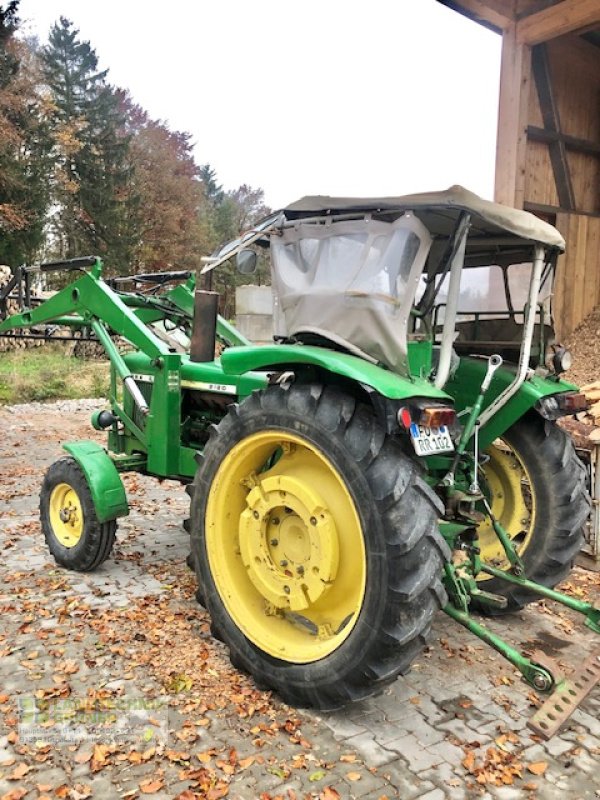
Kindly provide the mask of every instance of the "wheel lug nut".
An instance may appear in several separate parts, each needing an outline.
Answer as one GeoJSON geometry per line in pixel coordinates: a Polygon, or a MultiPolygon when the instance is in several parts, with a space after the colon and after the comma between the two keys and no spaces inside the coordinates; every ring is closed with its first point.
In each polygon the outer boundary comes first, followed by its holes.
{"type": "Polygon", "coordinates": [[[290,593],[290,587],[287,585],[286,584],[283,588],[285,593],[288,594],[290,593]]]}
{"type": "Polygon", "coordinates": [[[314,516],[310,518],[310,521],[311,525],[316,526],[317,524],[317,520],[314,516]]]}
{"type": "Polygon", "coordinates": [[[280,562],[280,566],[283,567],[287,567],[288,565],[288,561],[286,560],[281,560],[280,562]]]}
{"type": "Polygon", "coordinates": [[[260,518],[259,517],[259,515],[258,511],[255,510],[253,513],[253,517],[256,519],[260,518]]]}
{"type": "Polygon", "coordinates": [[[270,520],[273,525],[278,525],[280,521],[278,517],[275,517],[270,520]]]}
{"type": "Polygon", "coordinates": [[[304,573],[304,568],[303,566],[299,566],[297,569],[297,573],[300,575],[303,575],[304,573]]]}
{"type": "Polygon", "coordinates": [[[278,545],[278,540],[276,539],[271,539],[270,541],[270,545],[274,547],[278,545]]]}

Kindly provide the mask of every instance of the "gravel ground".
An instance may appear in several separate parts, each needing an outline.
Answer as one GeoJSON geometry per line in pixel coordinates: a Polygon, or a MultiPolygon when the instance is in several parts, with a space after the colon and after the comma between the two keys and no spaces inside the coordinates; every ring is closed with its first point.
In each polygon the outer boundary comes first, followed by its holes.
{"type": "MultiPolygon", "coordinates": [[[[29,800],[144,797],[261,800],[308,798],[390,798],[440,800],[484,797],[517,800],[521,798],[597,798],[600,767],[600,693],[597,686],[557,737],[544,744],[525,728],[538,700],[508,663],[442,614],[436,621],[431,645],[406,676],[379,697],[337,713],[321,714],[289,708],[229,665],[226,648],[211,637],[209,616],[194,600],[195,582],[185,563],[189,543],[180,523],[187,514],[187,498],[179,484],[132,475],[125,478],[132,513],[119,524],[118,543],[113,556],[94,574],[71,573],[56,567],[42,542],[36,508],[43,470],[60,455],[60,440],[104,437],[90,428],[89,413],[103,403],[87,400],[0,408],[3,437],[0,443],[0,713],[0,799],[29,800]],[[55,709],[60,702],[71,701],[78,708],[120,708],[89,741],[65,742],[66,729],[50,719],[32,742],[19,722],[32,700],[55,709]],[[128,739],[111,741],[136,701],[144,711],[128,739]]],[[[565,665],[580,663],[599,641],[568,612],[543,602],[489,626],[520,648],[542,648],[565,665]]],[[[598,575],[576,570],[567,588],[577,595],[600,599],[598,575]]]]}

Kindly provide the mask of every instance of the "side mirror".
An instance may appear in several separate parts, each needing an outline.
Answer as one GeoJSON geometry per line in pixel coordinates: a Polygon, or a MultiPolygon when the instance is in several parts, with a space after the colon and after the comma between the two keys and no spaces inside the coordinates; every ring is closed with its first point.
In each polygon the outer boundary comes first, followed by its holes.
{"type": "Polygon", "coordinates": [[[239,252],[236,257],[236,263],[237,269],[240,274],[247,275],[253,274],[255,272],[257,265],[257,256],[256,252],[250,249],[244,249],[239,252]]]}

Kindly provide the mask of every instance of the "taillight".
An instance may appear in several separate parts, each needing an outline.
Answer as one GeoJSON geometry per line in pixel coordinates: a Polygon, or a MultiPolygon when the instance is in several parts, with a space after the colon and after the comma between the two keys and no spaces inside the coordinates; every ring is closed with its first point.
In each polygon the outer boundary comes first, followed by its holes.
{"type": "Polygon", "coordinates": [[[418,420],[419,424],[431,428],[439,428],[443,426],[451,427],[456,421],[456,413],[453,408],[447,407],[433,406],[435,407],[427,407],[422,409],[418,420]]]}
{"type": "Polygon", "coordinates": [[[412,416],[410,410],[406,407],[402,407],[398,412],[398,422],[407,430],[409,429],[412,423],[412,416]]]}

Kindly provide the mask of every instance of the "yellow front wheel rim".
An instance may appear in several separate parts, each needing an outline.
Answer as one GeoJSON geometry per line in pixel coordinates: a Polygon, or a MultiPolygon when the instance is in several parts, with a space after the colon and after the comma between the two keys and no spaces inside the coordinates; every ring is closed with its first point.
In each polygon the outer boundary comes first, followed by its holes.
{"type": "Polygon", "coordinates": [[[79,542],[83,532],[83,511],[80,499],[73,487],[65,483],[55,485],[50,495],[49,504],[49,513],[51,526],[55,537],[61,545],[67,548],[75,547],[79,542]]]}
{"type": "MultiPolygon", "coordinates": [[[[488,497],[493,514],[500,522],[509,535],[519,553],[523,554],[530,543],[533,534],[536,510],[536,497],[530,477],[523,460],[516,450],[502,439],[497,439],[488,450],[489,460],[483,467],[484,477],[484,490],[488,497]]],[[[493,565],[500,569],[508,569],[510,565],[504,550],[493,529],[490,521],[487,518],[485,523],[479,526],[478,531],[482,561],[493,565]]],[[[477,580],[487,580],[490,576],[480,573],[477,580]]]]}
{"type": "Polygon", "coordinates": [[[296,663],[309,663],[325,657],[335,651],[349,635],[357,621],[364,599],[366,580],[366,556],[362,528],[355,504],[340,473],[322,451],[301,437],[279,430],[267,430],[244,438],[231,449],[217,470],[207,502],[205,531],[208,562],[217,591],[229,615],[247,638],[263,651],[281,660],[296,663]]]}

